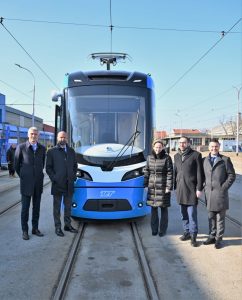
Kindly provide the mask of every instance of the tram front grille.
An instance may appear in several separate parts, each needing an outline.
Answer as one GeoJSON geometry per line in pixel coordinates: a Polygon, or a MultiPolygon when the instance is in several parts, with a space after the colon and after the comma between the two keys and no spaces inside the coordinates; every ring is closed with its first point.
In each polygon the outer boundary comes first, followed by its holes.
{"type": "Polygon", "coordinates": [[[128,200],[126,199],[88,199],[85,204],[83,208],[83,210],[88,211],[104,211],[102,212],[127,211],[132,210],[132,208],[128,200]]]}

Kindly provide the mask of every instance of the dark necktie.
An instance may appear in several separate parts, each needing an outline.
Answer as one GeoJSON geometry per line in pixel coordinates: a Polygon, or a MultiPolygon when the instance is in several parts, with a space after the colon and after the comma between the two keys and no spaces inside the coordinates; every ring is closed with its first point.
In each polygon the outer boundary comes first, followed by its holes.
{"type": "Polygon", "coordinates": [[[212,167],[214,164],[214,160],[215,162],[216,157],[211,157],[210,159],[212,167]]]}

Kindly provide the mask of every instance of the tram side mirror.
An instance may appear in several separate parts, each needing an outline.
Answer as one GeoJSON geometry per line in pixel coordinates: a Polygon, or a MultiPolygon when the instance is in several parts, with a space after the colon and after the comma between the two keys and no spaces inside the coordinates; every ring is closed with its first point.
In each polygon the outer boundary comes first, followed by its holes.
{"type": "Polygon", "coordinates": [[[55,102],[61,101],[63,97],[63,94],[60,92],[54,91],[52,94],[52,101],[55,102]]]}

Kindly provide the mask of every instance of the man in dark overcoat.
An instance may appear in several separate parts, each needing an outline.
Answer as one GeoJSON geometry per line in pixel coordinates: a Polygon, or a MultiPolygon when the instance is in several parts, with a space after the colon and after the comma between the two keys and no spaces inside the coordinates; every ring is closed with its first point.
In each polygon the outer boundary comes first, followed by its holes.
{"type": "Polygon", "coordinates": [[[14,142],[13,145],[12,143],[6,153],[6,157],[8,165],[9,175],[9,177],[15,177],[15,168],[14,163],[15,157],[16,145],[14,142]]]}
{"type": "Polygon", "coordinates": [[[75,151],[67,145],[67,137],[66,132],[62,131],[57,134],[57,145],[53,148],[48,150],[47,155],[46,167],[46,171],[50,178],[52,183],[51,192],[53,196],[53,214],[55,227],[55,231],[57,235],[63,237],[64,235],[61,226],[60,214],[62,198],[64,203],[64,230],[76,233],[77,231],[71,224],[71,207],[72,197],[74,190],[74,181],[76,180],[77,164],[75,151]]]}
{"type": "Polygon", "coordinates": [[[31,199],[32,197],[32,203],[33,207],[32,212],[32,234],[41,237],[43,235],[38,228],[39,222],[41,195],[43,191],[43,183],[44,175],[43,171],[45,164],[46,148],[38,142],[38,138],[39,134],[37,127],[31,127],[28,131],[28,141],[17,146],[15,153],[15,169],[17,173],[20,178],[20,187],[22,207],[21,214],[21,222],[23,234],[23,240],[29,240],[28,229],[29,210],[31,199]]]}
{"type": "Polygon", "coordinates": [[[212,139],[209,145],[210,154],[204,159],[205,184],[204,188],[206,205],[207,206],[209,222],[209,235],[208,239],[204,243],[205,245],[214,244],[216,249],[222,248],[222,240],[225,229],[225,218],[226,212],[229,208],[229,200],[228,191],[231,186],[235,180],[236,177],[234,168],[232,163],[229,157],[220,154],[219,151],[220,145],[217,139],[212,139]]]}
{"type": "Polygon", "coordinates": [[[201,197],[202,193],[204,177],[204,173],[202,163],[202,158],[201,153],[194,150],[190,147],[189,138],[184,136],[179,139],[179,146],[178,153],[174,157],[174,188],[176,191],[176,195],[177,201],[180,206],[181,215],[183,224],[183,228],[184,232],[180,239],[180,240],[185,241],[191,239],[191,245],[195,247],[197,246],[196,238],[198,233],[197,210],[198,198],[201,197]]]}

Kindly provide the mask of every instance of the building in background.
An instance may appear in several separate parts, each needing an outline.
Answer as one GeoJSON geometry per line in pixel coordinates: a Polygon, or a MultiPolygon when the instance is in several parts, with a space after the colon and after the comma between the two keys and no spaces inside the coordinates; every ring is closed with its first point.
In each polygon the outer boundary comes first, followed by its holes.
{"type": "Polygon", "coordinates": [[[164,139],[168,137],[168,133],[165,131],[155,131],[154,135],[154,139],[164,139]]]}
{"type": "Polygon", "coordinates": [[[209,135],[205,132],[201,132],[200,130],[196,129],[185,129],[181,128],[183,129],[172,129],[171,133],[163,139],[167,142],[166,143],[172,151],[176,151],[178,148],[180,136],[186,136],[190,139],[191,147],[200,151],[204,151],[208,149],[208,145],[211,139],[209,135]]]}
{"type": "MultiPolygon", "coordinates": [[[[228,128],[226,129],[222,125],[214,127],[211,131],[205,131],[203,132],[197,129],[172,129],[169,135],[166,131],[155,131],[154,136],[156,138],[163,139],[166,144],[166,147],[172,151],[177,151],[179,144],[179,140],[181,136],[187,136],[190,140],[192,148],[199,151],[207,151],[209,143],[212,138],[217,138],[221,145],[220,151],[231,152],[231,151],[236,152],[236,130],[231,131],[233,130],[230,128],[234,128],[235,124],[227,124],[228,128]]],[[[239,145],[239,152],[242,152],[242,129],[240,126],[239,145]]]]}
{"type": "MultiPolygon", "coordinates": [[[[28,128],[32,126],[32,115],[5,105],[5,95],[0,93],[0,163],[5,164],[6,162],[6,152],[9,147],[11,143],[16,142],[17,144],[27,141],[27,136],[28,128]]],[[[39,139],[40,143],[44,144],[47,148],[48,147],[52,146],[54,142],[54,127],[43,123],[43,119],[35,116],[35,127],[37,127],[40,133],[39,139]]]]}

